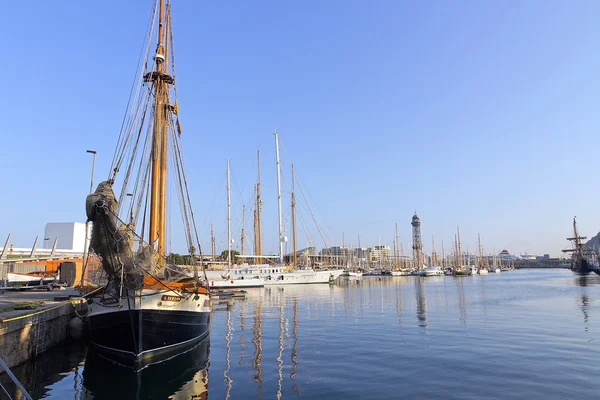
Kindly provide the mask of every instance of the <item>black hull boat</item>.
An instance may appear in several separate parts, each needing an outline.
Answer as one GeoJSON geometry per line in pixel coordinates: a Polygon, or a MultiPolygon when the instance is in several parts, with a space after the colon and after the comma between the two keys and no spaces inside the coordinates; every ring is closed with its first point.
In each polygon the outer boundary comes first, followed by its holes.
{"type": "Polygon", "coordinates": [[[181,150],[181,131],[174,75],[170,0],[156,0],[147,37],[146,50],[155,45],[156,53],[142,52],[136,79],[137,91],[131,91],[126,112],[126,122],[122,126],[108,179],[99,183],[95,191],[86,197],[87,222],[92,222],[89,246],[83,269],[87,272],[89,286],[81,280],[82,288],[90,288],[92,296],[88,300],[88,317],[91,342],[98,351],[106,354],[116,361],[142,366],[172,357],[182,351],[192,347],[208,335],[211,307],[207,281],[199,273],[197,252],[200,248],[181,150]],[[178,182],[173,187],[178,195],[185,237],[187,263],[193,270],[193,277],[188,277],[188,270],[178,266],[167,248],[171,237],[168,228],[167,196],[169,192],[167,182],[178,182]]]}
{"type": "Polygon", "coordinates": [[[90,339],[97,351],[123,363],[141,366],[167,358],[195,345],[201,340],[208,336],[210,319],[210,302],[208,293],[187,293],[150,289],[143,289],[140,295],[133,299],[124,298],[119,301],[112,300],[112,298],[99,296],[90,298],[88,313],[90,339]]]}
{"type": "Polygon", "coordinates": [[[589,263],[586,259],[579,259],[581,260],[576,260],[572,262],[571,269],[574,272],[578,274],[585,275],[589,274],[592,270],[589,263]]]}
{"type": "Polygon", "coordinates": [[[163,359],[193,346],[209,335],[209,313],[196,313],[150,310],[126,310],[117,312],[98,315],[90,319],[90,339],[98,352],[110,354],[111,358],[121,361],[128,364],[144,365],[153,361],[163,359]]]}

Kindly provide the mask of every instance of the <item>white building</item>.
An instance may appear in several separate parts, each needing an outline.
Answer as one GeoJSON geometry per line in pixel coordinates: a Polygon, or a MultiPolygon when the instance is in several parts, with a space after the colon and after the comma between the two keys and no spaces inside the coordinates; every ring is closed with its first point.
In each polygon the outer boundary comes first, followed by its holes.
{"type": "Polygon", "coordinates": [[[370,257],[372,261],[388,260],[391,256],[391,251],[390,246],[386,245],[378,245],[368,249],[370,252],[370,257]]]}
{"type": "MultiPolygon", "coordinates": [[[[62,223],[46,223],[43,246],[46,249],[51,249],[53,246],[56,239],[58,239],[56,247],[57,249],[66,250],[71,250],[83,253],[85,245],[85,224],[76,222],[66,222],[62,223]]],[[[89,240],[91,236],[91,232],[89,232],[88,239],[89,240]]]]}

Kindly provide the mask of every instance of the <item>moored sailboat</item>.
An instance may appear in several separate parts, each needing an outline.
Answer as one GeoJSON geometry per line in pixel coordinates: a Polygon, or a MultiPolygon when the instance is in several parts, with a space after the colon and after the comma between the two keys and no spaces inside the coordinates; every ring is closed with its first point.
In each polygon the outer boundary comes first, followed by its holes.
{"type": "Polygon", "coordinates": [[[573,217],[573,230],[574,236],[566,239],[573,243],[573,248],[571,249],[563,250],[564,254],[568,252],[572,253],[571,268],[572,271],[582,275],[586,275],[593,272],[600,274],[600,267],[594,259],[594,251],[586,250],[582,241],[587,238],[579,235],[577,230],[576,217],[573,217]]]}
{"type": "Polygon", "coordinates": [[[88,317],[91,341],[97,350],[113,357],[139,365],[169,357],[195,345],[208,335],[211,308],[208,290],[198,275],[196,252],[199,246],[181,153],[180,128],[176,95],[172,88],[175,82],[172,49],[172,40],[169,1],[157,0],[148,38],[157,26],[156,51],[153,58],[148,58],[150,43],[147,44],[143,70],[139,73],[137,91],[133,91],[127,111],[128,119],[122,128],[108,180],[101,182],[94,193],[86,198],[86,215],[93,224],[89,258],[98,259],[103,272],[102,286],[88,301],[89,307],[88,317]],[[167,241],[167,181],[169,177],[175,181],[180,201],[187,247],[195,272],[193,278],[188,277],[184,270],[170,263],[166,253],[167,241]],[[122,181],[118,199],[113,190],[118,179],[122,181]],[[126,197],[132,197],[127,210],[123,207],[126,197]],[[123,165],[126,173],[122,178],[118,174],[123,165]],[[168,173],[168,165],[174,165],[173,171],[168,173]]]}

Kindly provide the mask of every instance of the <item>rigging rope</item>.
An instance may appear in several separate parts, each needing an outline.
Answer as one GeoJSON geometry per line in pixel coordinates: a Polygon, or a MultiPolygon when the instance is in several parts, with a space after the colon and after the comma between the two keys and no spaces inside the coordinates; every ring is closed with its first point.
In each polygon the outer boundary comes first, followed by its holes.
{"type": "MultiPolygon", "coordinates": [[[[124,130],[126,118],[129,112],[132,99],[137,99],[139,95],[139,91],[142,85],[143,79],[143,75],[145,71],[151,42],[155,24],[157,8],[158,8],[158,2],[155,2],[148,25],[149,25],[148,34],[144,36],[144,40],[140,51],[140,55],[138,59],[138,64],[134,76],[139,77],[133,81],[128,101],[122,123],[119,136],[117,142],[117,144],[109,174],[109,180],[113,180],[119,168],[117,160],[119,159],[119,148],[121,147],[122,139],[124,132],[129,132],[128,128],[124,130]],[[144,70],[139,76],[138,74],[140,70],[140,64],[144,59],[144,70]],[[142,58],[144,48],[143,44],[147,42],[146,51],[144,57],[142,58]],[[132,95],[135,86],[136,88],[136,95],[132,97],[132,95]]],[[[131,122],[131,114],[129,120],[131,122]]],[[[127,126],[131,126],[129,122],[127,126]]]]}

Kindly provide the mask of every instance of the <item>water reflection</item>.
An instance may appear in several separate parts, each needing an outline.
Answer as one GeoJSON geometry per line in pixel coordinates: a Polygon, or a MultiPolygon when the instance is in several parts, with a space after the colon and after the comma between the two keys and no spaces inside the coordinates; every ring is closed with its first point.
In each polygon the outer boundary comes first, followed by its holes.
{"type": "Polygon", "coordinates": [[[576,285],[582,287],[582,292],[579,299],[579,306],[583,315],[584,325],[584,331],[587,332],[589,331],[589,309],[591,302],[586,287],[600,284],[600,276],[594,275],[585,275],[583,276],[575,276],[574,279],[576,285]]]}
{"type": "Polygon", "coordinates": [[[103,357],[91,349],[88,352],[83,373],[83,385],[86,392],[86,398],[101,399],[182,399],[206,399],[208,390],[208,363],[210,338],[206,338],[195,347],[166,361],[148,366],[140,370],[123,366],[103,357]]]}
{"type": "Polygon", "coordinates": [[[226,386],[226,390],[225,399],[229,399],[232,386],[232,379],[228,375],[231,365],[230,361],[231,345],[232,332],[231,317],[231,311],[227,311],[226,324],[225,347],[225,367],[223,375],[226,386]]]}
{"type": "Polygon", "coordinates": [[[290,376],[292,383],[292,389],[297,395],[301,395],[295,382],[295,378],[297,373],[298,361],[297,362],[298,350],[298,299],[294,297],[293,314],[293,326],[292,330],[293,336],[293,342],[291,354],[292,368],[290,376]]]}
{"type": "Polygon", "coordinates": [[[283,291],[282,289],[281,294],[279,310],[279,330],[278,351],[279,349],[278,355],[276,359],[278,367],[278,389],[276,395],[277,399],[281,399],[282,395],[283,369],[283,360],[282,358],[284,346],[284,311],[283,307],[284,307],[283,291]]]}
{"type": "Polygon", "coordinates": [[[417,309],[417,316],[419,323],[418,322],[419,327],[424,328],[426,331],[427,325],[427,306],[425,289],[423,283],[423,278],[416,278],[416,282],[415,293],[417,309]]]}
{"type": "Polygon", "coordinates": [[[399,327],[401,329],[402,329],[402,325],[403,305],[403,300],[401,287],[399,284],[396,288],[396,308],[399,327]]]}
{"type": "Polygon", "coordinates": [[[576,285],[579,286],[584,287],[596,285],[600,284],[600,276],[596,275],[587,275],[583,276],[575,276],[574,279],[576,285]]]}
{"type": "Polygon", "coordinates": [[[247,303],[243,302],[240,305],[240,337],[239,341],[240,347],[240,358],[238,362],[238,365],[243,365],[245,346],[244,339],[245,333],[244,320],[246,304],[247,303]]]}
{"type": "MultiPolygon", "coordinates": [[[[34,362],[27,363],[11,368],[13,372],[28,391],[33,398],[42,398],[52,389],[53,385],[73,378],[73,385],[77,388],[73,389],[78,393],[81,379],[81,373],[86,352],[86,347],[80,343],[61,348],[54,348],[45,353],[34,362]]],[[[5,373],[0,376],[0,383],[9,390],[10,396],[16,399],[20,398],[21,392],[14,385],[5,373]]],[[[5,392],[0,391],[0,399],[5,392]]]]}
{"type": "Polygon", "coordinates": [[[257,392],[260,398],[260,395],[263,391],[262,382],[263,382],[261,365],[262,359],[262,303],[259,301],[254,304],[254,322],[252,330],[253,334],[252,342],[254,346],[254,356],[252,364],[255,372],[253,378],[254,382],[258,383],[257,392]]]}
{"type": "Polygon", "coordinates": [[[466,304],[464,290],[464,281],[462,277],[458,277],[455,281],[456,282],[458,297],[458,303],[460,315],[460,320],[463,325],[466,325],[467,317],[466,304]]]}

